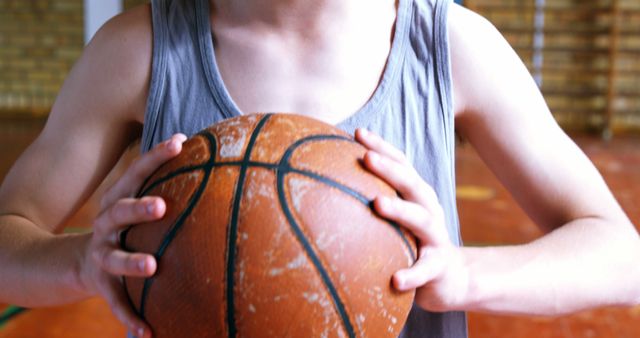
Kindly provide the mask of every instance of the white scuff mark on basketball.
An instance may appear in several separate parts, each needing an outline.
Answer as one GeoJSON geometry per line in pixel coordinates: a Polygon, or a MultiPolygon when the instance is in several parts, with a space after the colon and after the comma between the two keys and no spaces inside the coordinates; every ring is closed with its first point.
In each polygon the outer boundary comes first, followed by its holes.
{"type": "Polygon", "coordinates": [[[245,270],[245,261],[241,261],[237,264],[238,268],[238,283],[241,284],[244,282],[245,270]]]}
{"type": "Polygon", "coordinates": [[[269,197],[273,195],[273,190],[271,185],[265,184],[260,184],[259,187],[258,194],[261,196],[265,197],[269,197]]]}
{"type": "Polygon", "coordinates": [[[365,325],[366,317],[364,314],[360,313],[356,315],[356,324],[361,332],[363,332],[365,328],[364,323],[365,325]]]}
{"type": "Polygon", "coordinates": [[[303,298],[305,298],[311,304],[316,302],[317,300],[318,302],[319,297],[318,293],[311,293],[303,292],[303,298]]]}
{"type": "Polygon", "coordinates": [[[256,309],[254,305],[253,304],[249,304],[248,308],[249,312],[254,313],[256,313],[256,309]]]}
{"type": "Polygon", "coordinates": [[[324,231],[321,231],[316,238],[315,242],[317,247],[321,250],[325,250],[326,249],[339,239],[337,233],[333,232],[328,233],[324,231]]]}
{"type": "Polygon", "coordinates": [[[297,269],[304,266],[307,261],[306,255],[304,253],[300,253],[298,256],[287,264],[287,268],[290,270],[297,269]]]}
{"type": "Polygon", "coordinates": [[[250,179],[245,191],[243,195],[244,199],[250,203],[251,206],[253,204],[252,203],[254,195],[255,186],[256,184],[254,179],[257,174],[257,172],[252,170],[249,174],[250,179]]]}
{"type": "Polygon", "coordinates": [[[243,196],[244,202],[248,203],[248,208],[252,208],[257,207],[257,205],[261,203],[257,197],[266,197],[268,198],[274,195],[273,188],[270,184],[264,183],[268,181],[268,177],[269,173],[262,170],[252,170],[249,175],[249,179],[243,196]]]}
{"type": "Polygon", "coordinates": [[[306,254],[300,253],[294,259],[287,263],[285,267],[276,267],[269,269],[269,276],[273,277],[278,276],[288,270],[293,270],[301,268],[305,266],[307,262],[306,254]]]}
{"type": "Polygon", "coordinates": [[[272,277],[280,275],[284,272],[284,269],[280,268],[273,268],[269,270],[269,275],[272,277]]]}
{"type": "Polygon", "coordinates": [[[328,299],[327,292],[320,294],[318,299],[316,300],[317,304],[321,306],[322,312],[322,316],[324,320],[325,330],[338,331],[339,336],[342,336],[340,329],[336,320],[335,311],[332,301],[328,299]]]}
{"type": "Polygon", "coordinates": [[[244,147],[247,131],[244,129],[238,129],[239,135],[222,136],[220,139],[220,148],[219,153],[221,158],[228,158],[239,157],[243,154],[244,147]]]}
{"type": "Polygon", "coordinates": [[[369,300],[371,304],[378,307],[383,309],[382,312],[383,317],[386,317],[387,313],[384,309],[383,295],[383,291],[380,287],[376,286],[375,286],[370,289],[367,290],[367,294],[369,295],[369,300]]]}
{"type": "Polygon", "coordinates": [[[345,333],[341,330],[338,330],[338,336],[341,337],[345,337],[345,333]]]}
{"type": "Polygon", "coordinates": [[[307,180],[297,178],[293,178],[289,180],[289,184],[291,189],[291,197],[293,201],[294,206],[296,210],[302,210],[303,206],[302,207],[302,202],[306,194],[313,189],[313,184],[307,180]]]}
{"type": "Polygon", "coordinates": [[[285,300],[289,298],[288,295],[278,295],[273,298],[274,301],[277,302],[285,300]]]}
{"type": "Polygon", "coordinates": [[[274,253],[274,249],[272,248],[271,250],[265,251],[264,255],[267,259],[267,265],[271,265],[275,260],[274,253]]]}
{"type": "Polygon", "coordinates": [[[382,289],[380,287],[376,286],[373,287],[373,288],[377,294],[376,295],[376,299],[382,299],[383,295],[382,294],[382,289]]]}

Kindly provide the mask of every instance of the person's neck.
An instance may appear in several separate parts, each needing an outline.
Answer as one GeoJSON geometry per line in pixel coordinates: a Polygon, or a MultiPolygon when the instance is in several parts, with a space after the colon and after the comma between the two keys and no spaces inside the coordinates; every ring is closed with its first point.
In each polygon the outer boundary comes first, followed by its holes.
{"type": "Polygon", "coordinates": [[[362,20],[362,16],[368,16],[376,11],[388,9],[389,4],[393,6],[395,1],[391,0],[210,0],[213,14],[218,20],[222,20],[233,25],[259,25],[263,28],[267,28],[279,31],[293,32],[304,35],[315,35],[319,33],[325,33],[329,29],[339,29],[340,26],[353,24],[356,20],[362,20]]]}

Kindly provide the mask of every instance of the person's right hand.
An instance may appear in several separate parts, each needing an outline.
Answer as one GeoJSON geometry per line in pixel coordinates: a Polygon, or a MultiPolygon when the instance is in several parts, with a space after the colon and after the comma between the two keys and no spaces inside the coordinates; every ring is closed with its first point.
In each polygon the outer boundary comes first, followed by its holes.
{"type": "Polygon", "coordinates": [[[122,276],[149,277],[155,273],[157,265],[153,255],[142,253],[130,253],[121,249],[119,242],[120,233],[131,225],[157,220],[163,217],[167,207],[161,197],[146,196],[141,198],[134,197],[146,178],[150,175],[163,163],[179,154],[186,136],[182,134],[177,134],[157,145],[132,163],[125,173],[104,195],[101,201],[101,211],[93,223],[94,228],[82,262],[81,273],[84,285],[90,294],[99,295],[107,301],[114,315],[137,337],[151,337],[151,331],[146,323],[135,314],[126,296],[122,282],[122,276]]]}

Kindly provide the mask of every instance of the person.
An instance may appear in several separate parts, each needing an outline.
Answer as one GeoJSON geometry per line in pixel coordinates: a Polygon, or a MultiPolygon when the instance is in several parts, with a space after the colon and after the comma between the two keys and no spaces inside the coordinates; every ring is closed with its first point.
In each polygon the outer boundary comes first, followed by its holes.
{"type": "Polygon", "coordinates": [[[113,18],[100,29],[70,73],[61,90],[42,133],[13,166],[0,189],[0,301],[30,307],[67,303],[98,295],[105,297],[117,318],[139,337],[151,337],[151,329],[131,310],[122,291],[121,276],[152,276],[157,267],[153,256],[119,250],[117,236],[125,226],[161,218],[167,207],[158,197],[132,198],[144,177],[179,152],[186,136],[222,119],[252,112],[298,112],[330,123],[355,134],[356,139],[369,149],[364,160],[365,166],[395,187],[399,198],[377,198],[373,206],[379,214],[408,228],[419,241],[419,258],[413,267],[395,273],[392,284],[399,290],[417,289],[414,307],[402,335],[406,337],[466,337],[464,311],[555,316],[601,306],[628,306],[640,303],[640,242],[637,232],[592,164],[555,122],[543,98],[521,61],[494,27],[479,15],[445,0],[246,0],[157,0],[113,18]],[[467,139],[532,219],[548,233],[529,244],[497,247],[462,247],[455,204],[454,162],[455,132],[467,139]],[[142,155],[105,194],[91,234],[56,234],[65,220],[84,202],[130,144],[141,136],[142,155]]]}

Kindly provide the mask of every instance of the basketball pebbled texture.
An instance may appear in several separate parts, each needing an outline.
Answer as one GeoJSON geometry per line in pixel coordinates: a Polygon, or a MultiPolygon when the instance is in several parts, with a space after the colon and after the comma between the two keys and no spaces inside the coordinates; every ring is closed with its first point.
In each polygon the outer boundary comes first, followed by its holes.
{"type": "Polygon", "coordinates": [[[395,271],[411,266],[415,260],[416,246],[410,234],[376,215],[371,208],[371,202],[376,195],[396,196],[392,188],[362,167],[360,162],[366,149],[341,130],[316,120],[292,114],[255,114],[229,119],[208,128],[186,141],[180,154],[159,168],[144,184],[139,195],[160,196],[166,200],[167,212],[161,221],[132,226],[121,235],[121,244],[127,251],[152,253],[158,261],[157,273],[148,279],[127,277],[123,281],[133,307],[150,325],[156,338],[181,337],[394,337],[399,335],[413,302],[414,292],[399,293],[391,286],[391,276],[395,271]]]}

